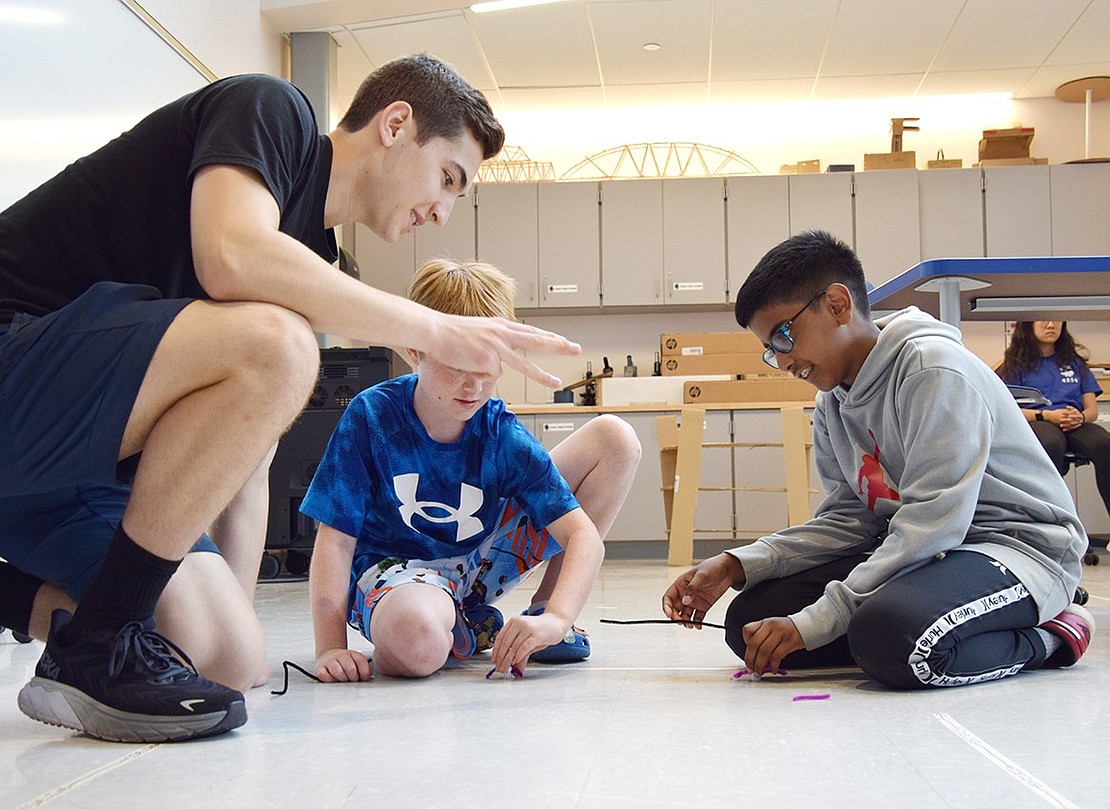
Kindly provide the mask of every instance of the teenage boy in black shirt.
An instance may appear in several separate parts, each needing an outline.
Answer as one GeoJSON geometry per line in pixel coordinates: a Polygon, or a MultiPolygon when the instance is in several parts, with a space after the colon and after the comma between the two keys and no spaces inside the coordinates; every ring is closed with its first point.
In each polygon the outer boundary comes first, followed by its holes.
{"type": "Polygon", "coordinates": [[[577,346],[556,335],[499,319],[450,317],[372,288],[335,270],[334,225],[360,221],[385,241],[395,241],[418,225],[445,223],[457,198],[467,193],[481,162],[501,149],[504,134],[484,97],[446,65],[425,55],[386,64],[368,77],[336,131],[319,134],[307,100],[294,86],[267,76],[236,77],[217,82],[166,106],[0,213],[0,446],[0,556],[12,563],[2,567],[0,622],[42,636],[53,606],[53,622],[35,676],[20,692],[19,707],[31,717],[107,739],[142,742],[184,739],[223,733],[247,721],[241,690],[264,678],[264,640],[250,600],[264,537],[267,468],[276,441],[300,411],[317,378],[318,352],[313,330],[378,344],[414,346],[452,367],[494,374],[503,362],[548,385],[558,382],[524,357],[525,350],[575,354],[577,346]],[[189,652],[197,669],[182,664],[173,644],[189,652]]]}

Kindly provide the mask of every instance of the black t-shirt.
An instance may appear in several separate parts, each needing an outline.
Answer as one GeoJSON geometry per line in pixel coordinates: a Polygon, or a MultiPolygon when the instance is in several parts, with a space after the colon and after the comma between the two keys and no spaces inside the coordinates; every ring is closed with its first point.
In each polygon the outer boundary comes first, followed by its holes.
{"type": "Polygon", "coordinates": [[[105,146],[74,163],[0,214],[0,324],[9,320],[14,311],[40,315],[66,305],[94,283],[105,280],[152,285],[168,297],[207,297],[196,277],[191,248],[189,224],[191,186],[196,171],[209,164],[236,164],[256,170],[275,198],[281,213],[280,230],[300,241],[330,263],[337,255],[333,231],[324,228],[324,206],[332,159],[331,142],[318,131],[309,102],[296,87],[272,76],[252,75],[223,79],[166,105],[105,146]]]}

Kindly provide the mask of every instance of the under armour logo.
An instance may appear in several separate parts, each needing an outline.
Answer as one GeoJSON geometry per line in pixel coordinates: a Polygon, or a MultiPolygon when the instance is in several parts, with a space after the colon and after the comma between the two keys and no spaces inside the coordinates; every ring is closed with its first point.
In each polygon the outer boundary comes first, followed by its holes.
{"type": "Polygon", "coordinates": [[[443,503],[417,500],[418,472],[394,476],[394,489],[401,504],[399,511],[404,522],[412,530],[412,516],[418,514],[424,519],[434,523],[448,523],[453,521],[458,523],[455,542],[461,542],[481,532],[483,528],[482,521],[474,516],[483,505],[483,494],[482,490],[461,482],[458,509],[443,503]],[[429,508],[442,511],[443,515],[429,513],[429,508]]]}

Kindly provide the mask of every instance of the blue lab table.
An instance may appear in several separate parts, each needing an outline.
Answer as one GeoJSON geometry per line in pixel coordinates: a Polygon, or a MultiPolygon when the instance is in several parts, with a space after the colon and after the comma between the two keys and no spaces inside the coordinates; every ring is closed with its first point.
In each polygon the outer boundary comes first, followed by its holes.
{"type": "Polygon", "coordinates": [[[957,327],[964,321],[1017,320],[1097,320],[1110,318],[1110,256],[1062,256],[1014,258],[943,258],[924,261],[875,288],[868,294],[872,309],[894,310],[913,305],[957,327]]]}

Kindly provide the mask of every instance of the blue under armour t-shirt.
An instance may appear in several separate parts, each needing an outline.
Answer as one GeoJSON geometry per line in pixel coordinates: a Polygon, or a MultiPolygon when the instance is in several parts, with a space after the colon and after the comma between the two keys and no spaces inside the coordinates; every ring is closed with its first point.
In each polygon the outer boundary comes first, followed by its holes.
{"type": "MultiPolygon", "coordinates": [[[[1085,362],[1077,357],[1071,363],[1061,363],[1052,355],[1041,359],[1040,363],[1033,371],[1023,373],[1010,383],[1036,388],[1052,403],[1044,409],[1062,409],[1069,404],[1079,410],[1083,409],[1083,395],[1089,392],[1097,395],[1103,392],[1085,362]]],[[[1027,406],[1026,409],[1037,409],[1027,406]]]]}
{"type": "Polygon", "coordinates": [[[489,400],[467,423],[458,441],[447,445],[431,439],[414,411],[413,396],[418,377],[412,374],[375,385],[356,396],[347,408],[333,434],[301,506],[301,512],[356,539],[354,580],[379,560],[392,557],[428,560],[450,558],[470,552],[494,529],[506,498],[515,498],[536,527],[541,529],[579,505],[545,450],[498,398],[489,400]]]}

